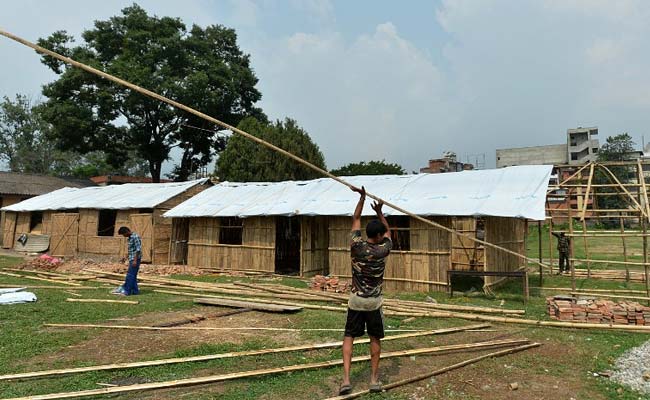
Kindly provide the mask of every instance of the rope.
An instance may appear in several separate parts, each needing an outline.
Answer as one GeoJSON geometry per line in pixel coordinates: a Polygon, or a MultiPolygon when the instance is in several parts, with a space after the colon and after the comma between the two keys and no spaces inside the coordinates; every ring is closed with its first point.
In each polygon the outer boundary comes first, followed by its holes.
{"type": "MultiPolygon", "coordinates": [[[[73,66],[109,80],[118,84],[187,112],[228,130],[243,136],[257,143],[275,151],[335,181],[352,189],[357,189],[355,186],[321,168],[283,149],[233,126],[183,104],[170,99],[151,91],[119,78],[69,58],[35,44],[4,30],[0,29],[0,35],[4,36],[33,49],[38,52],[52,57],[73,66]]],[[[464,237],[488,247],[510,254],[543,267],[548,266],[536,260],[510,250],[462,233],[412,213],[375,195],[367,192],[367,197],[382,202],[387,206],[393,209],[436,228],[459,236],[464,237]]]]}

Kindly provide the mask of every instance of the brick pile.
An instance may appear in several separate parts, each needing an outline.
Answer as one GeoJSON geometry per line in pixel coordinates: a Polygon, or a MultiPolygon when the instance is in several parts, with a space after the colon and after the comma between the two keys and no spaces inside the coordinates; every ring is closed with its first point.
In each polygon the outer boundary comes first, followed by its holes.
{"type": "Polygon", "coordinates": [[[644,306],[636,302],[628,301],[616,302],[604,299],[586,298],[575,298],[567,296],[555,296],[546,298],[547,310],[551,319],[565,321],[589,323],[636,325],[650,325],[650,307],[644,306]]]}
{"type": "Polygon", "coordinates": [[[337,277],[332,277],[320,275],[316,275],[310,280],[309,287],[314,290],[324,291],[340,293],[344,293],[349,292],[351,288],[351,284],[346,281],[342,281],[337,277]]]}

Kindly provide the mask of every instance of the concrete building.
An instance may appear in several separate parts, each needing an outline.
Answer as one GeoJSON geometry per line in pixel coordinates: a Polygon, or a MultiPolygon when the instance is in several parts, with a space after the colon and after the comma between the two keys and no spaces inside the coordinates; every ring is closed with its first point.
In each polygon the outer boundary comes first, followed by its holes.
{"type": "Polygon", "coordinates": [[[473,170],[474,166],[469,163],[464,163],[457,161],[457,157],[456,153],[447,151],[443,153],[443,157],[439,159],[430,159],[427,167],[420,168],[420,173],[435,173],[458,172],[465,170],[473,170]]]}
{"type": "Polygon", "coordinates": [[[568,163],[574,165],[580,165],[592,161],[596,161],[598,155],[599,143],[598,139],[593,137],[598,135],[598,127],[591,127],[585,128],[579,127],[579,128],[567,130],[567,141],[568,163]]]}
{"type": "Polygon", "coordinates": [[[591,161],[596,161],[598,155],[599,145],[599,140],[594,137],[598,135],[598,127],[592,127],[584,128],[580,127],[575,129],[567,129],[566,144],[560,144],[504,149],[496,149],[496,164],[497,168],[520,165],[558,165],[562,164],[581,165],[591,161]]]}

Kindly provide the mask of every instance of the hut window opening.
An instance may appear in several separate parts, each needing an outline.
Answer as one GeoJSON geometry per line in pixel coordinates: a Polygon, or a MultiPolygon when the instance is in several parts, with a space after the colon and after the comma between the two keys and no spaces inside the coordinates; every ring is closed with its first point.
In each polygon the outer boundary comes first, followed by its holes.
{"type": "Polygon", "coordinates": [[[221,221],[219,233],[219,244],[236,245],[242,245],[243,223],[243,219],[236,217],[223,217],[221,221]]]}
{"type": "Polygon", "coordinates": [[[410,251],[410,217],[406,216],[390,216],[386,218],[391,230],[391,238],[393,242],[393,249],[399,251],[410,251]]]}
{"type": "Polygon", "coordinates": [[[117,214],[117,210],[99,210],[98,229],[97,236],[114,236],[115,230],[115,226],[117,214]]]}
{"type": "Polygon", "coordinates": [[[31,211],[30,222],[30,227],[29,231],[32,232],[41,232],[42,228],[43,216],[43,212],[41,211],[33,211],[32,213],[31,211]]]}
{"type": "Polygon", "coordinates": [[[143,209],[139,209],[138,213],[141,214],[153,214],[153,209],[151,208],[145,208],[143,209]]]}

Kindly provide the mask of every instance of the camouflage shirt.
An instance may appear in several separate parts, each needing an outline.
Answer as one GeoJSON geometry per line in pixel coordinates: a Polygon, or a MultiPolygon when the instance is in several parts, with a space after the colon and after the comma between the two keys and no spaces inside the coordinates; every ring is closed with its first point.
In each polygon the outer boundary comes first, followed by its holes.
{"type": "Polygon", "coordinates": [[[570,243],[570,238],[565,235],[564,236],[554,233],[552,234],[557,237],[558,241],[557,247],[558,251],[563,252],[567,252],[569,251],[570,243]]]}
{"type": "Polygon", "coordinates": [[[392,242],[390,238],[384,238],[381,242],[376,244],[367,242],[362,238],[360,230],[351,231],[351,240],[352,292],[362,297],[379,297],[382,293],[382,289],[386,258],[389,254],[392,247],[392,242]]]}

